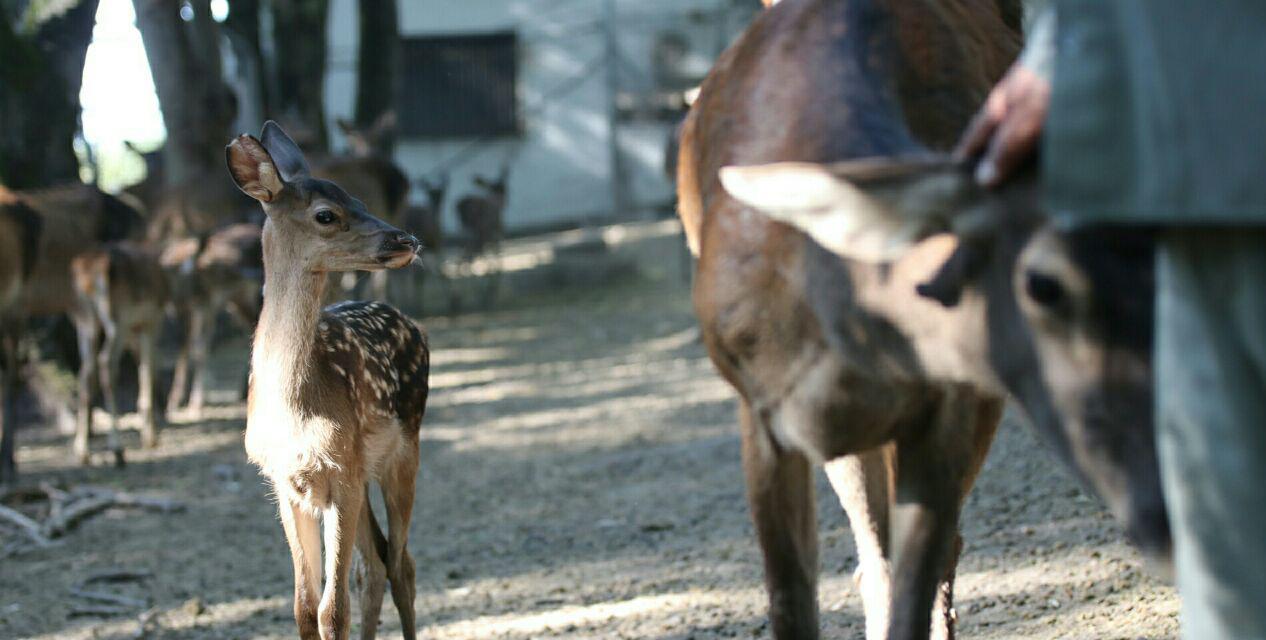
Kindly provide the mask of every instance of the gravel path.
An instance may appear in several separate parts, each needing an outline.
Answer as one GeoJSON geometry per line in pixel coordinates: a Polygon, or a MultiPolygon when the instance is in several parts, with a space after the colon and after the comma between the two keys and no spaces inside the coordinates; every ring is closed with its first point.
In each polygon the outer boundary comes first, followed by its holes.
{"type": "MultiPolygon", "coordinates": [[[[715,374],[697,339],[686,287],[666,268],[615,286],[515,298],[494,312],[426,321],[435,351],[431,402],[423,429],[422,471],[410,537],[418,568],[418,618],[423,638],[692,638],[767,637],[760,563],[742,491],[732,392],[715,374]]],[[[71,617],[70,589],[91,572],[119,566],[155,572],[147,582],[102,588],[153,603],[149,638],[292,638],[290,562],[272,501],[241,449],[242,405],[222,404],[203,422],[172,425],[155,452],[134,452],[122,473],[99,463],[86,471],[68,464],[64,439],[48,433],[25,432],[20,459],[28,480],[94,484],[187,500],[190,509],[171,515],[112,511],[87,521],[55,548],[0,559],[0,638],[137,638],[138,613],[109,618],[71,617]]],[[[1165,638],[1177,635],[1176,594],[1140,572],[1140,562],[1099,504],[1085,495],[1023,426],[1008,421],[964,513],[965,546],[956,594],[962,638],[1165,638]]],[[[855,559],[845,517],[822,477],[819,490],[823,574],[821,596],[825,637],[861,637],[860,599],[850,578],[855,559]]],[[[219,399],[233,387],[247,345],[241,341],[224,347],[219,399]]],[[[398,622],[389,602],[384,607],[382,637],[399,638],[398,622]]],[[[12,533],[0,527],[0,549],[12,533]]]]}

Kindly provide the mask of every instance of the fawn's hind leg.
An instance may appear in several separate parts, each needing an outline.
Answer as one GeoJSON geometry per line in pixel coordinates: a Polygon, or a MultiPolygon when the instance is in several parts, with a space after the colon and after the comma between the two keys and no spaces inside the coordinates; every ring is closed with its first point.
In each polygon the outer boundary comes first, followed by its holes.
{"type": "Polygon", "coordinates": [[[366,486],[366,494],[360,522],[357,532],[357,548],[362,560],[361,566],[363,573],[360,577],[359,605],[361,612],[361,640],[371,640],[375,638],[387,579],[386,567],[384,563],[387,553],[387,543],[374,516],[368,495],[368,486],[366,486]]]}
{"type": "Polygon", "coordinates": [[[410,453],[402,455],[398,462],[380,479],[388,520],[388,534],[387,573],[391,588],[393,601],[400,615],[403,637],[407,640],[414,640],[416,632],[414,605],[415,591],[415,564],[407,549],[409,526],[414,499],[415,483],[418,466],[418,453],[417,440],[412,440],[410,453]]]}

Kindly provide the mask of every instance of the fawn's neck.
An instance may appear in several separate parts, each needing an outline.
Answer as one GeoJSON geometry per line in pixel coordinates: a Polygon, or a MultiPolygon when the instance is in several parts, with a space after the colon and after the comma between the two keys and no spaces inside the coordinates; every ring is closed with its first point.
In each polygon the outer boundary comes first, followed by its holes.
{"type": "Polygon", "coordinates": [[[264,302],[254,338],[252,353],[252,377],[255,394],[266,394],[273,398],[282,398],[292,404],[296,402],[308,378],[315,347],[316,333],[327,276],[323,273],[292,268],[298,259],[271,238],[271,223],[267,223],[263,235],[263,251],[265,291],[264,302]]]}

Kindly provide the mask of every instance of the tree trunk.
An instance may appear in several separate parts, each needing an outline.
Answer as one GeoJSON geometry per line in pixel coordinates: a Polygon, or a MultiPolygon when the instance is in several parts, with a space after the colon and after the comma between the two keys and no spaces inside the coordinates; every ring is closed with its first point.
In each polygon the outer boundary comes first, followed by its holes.
{"type": "MultiPolygon", "coordinates": [[[[397,0],[359,0],[360,26],[355,121],[358,126],[367,128],[372,126],[381,115],[395,106],[397,93],[400,49],[397,0]]],[[[392,131],[385,131],[379,139],[382,151],[389,157],[394,148],[395,135],[392,131]]]]}
{"type": "Polygon", "coordinates": [[[276,101],[273,112],[286,124],[297,141],[310,150],[323,151],[328,149],[328,134],[325,121],[324,96],[327,44],[326,30],[328,11],[328,0],[273,0],[275,64],[276,72],[276,101]]]}
{"type": "Polygon", "coordinates": [[[86,51],[91,40],[98,0],[81,0],[63,11],[40,15],[26,5],[19,28],[15,26],[18,9],[28,3],[0,0],[0,80],[0,178],[0,182],[12,188],[24,188],[79,180],[79,163],[72,147],[79,128],[80,103],[79,97],[86,51]]]}
{"type": "Polygon", "coordinates": [[[242,99],[254,103],[240,105],[239,116],[246,119],[250,129],[258,129],[265,114],[272,113],[272,101],[262,46],[260,18],[261,0],[234,0],[224,26],[229,35],[235,56],[239,61],[238,73],[242,99]]]}
{"type": "Polygon", "coordinates": [[[186,4],[169,0],[134,0],[137,21],[151,67],[167,133],[167,140],[163,153],[165,173],[168,184],[185,184],[189,181],[223,173],[223,148],[230,135],[230,127],[236,111],[236,98],[223,80],[218,27],[210,15],[209,0],[192,0],[186,4]],[[192,20],[182,20],[181,11],[185,5],[192,9],[192,20]]]}

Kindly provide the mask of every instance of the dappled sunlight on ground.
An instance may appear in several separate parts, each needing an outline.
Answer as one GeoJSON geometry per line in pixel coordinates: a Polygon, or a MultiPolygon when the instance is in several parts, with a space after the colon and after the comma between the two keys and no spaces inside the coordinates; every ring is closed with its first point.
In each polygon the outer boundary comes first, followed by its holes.
{"type": "MultiPolygon", "coordinates": [[[[509,299],[493,310],[447,318],[425,318],[434,352],[431,396],[422,433],[422,461],[409,544],[417,565],[417,612],[420,637],[454,639],[768,637],[761,565],[744,498],[733,392],[716,374],[699,343],[686,285],[677,279],[631,280],[606,288],[509,299]]],[[[110,467],[103,451],[88,470],[69,463],[66,438],[51,432],[24,432],[20,460],[29,481],[98,485],[184,500],[190,507],[180,514],[111,511],[87,520],[58,546],[0,560],[0,637],[132,639],[138,628],[137,616],[70,618],[70,590],[88,573],[112,566],[150,570],[154,577],[124,592],[147,599],[157,611],[151,638],[292,638],[290,562],[272,498],[242,452],[243,406],[233,401],[247,344],[236,340],[217,350],[216,403],[201,421],[173,420],[156,451],[137,451],[136,433],[128,431],[129,466],[121,472],[110,467]]],[[[964,638],[1160,638],[1176,636],[1176,597],[1141,572],[1138,558],[1097,502],[1085,496],[1024,427],[1009,420],[966,508],[956,602],[964,638]]],[[[821,473],[818,477],[824,637],[858,637],[862,628],[860,600],[851,576],[857,560],[842,510],[821,473]]],[[[400,638],[398,619],[388,597],[379,637],[400,638]]]]}

